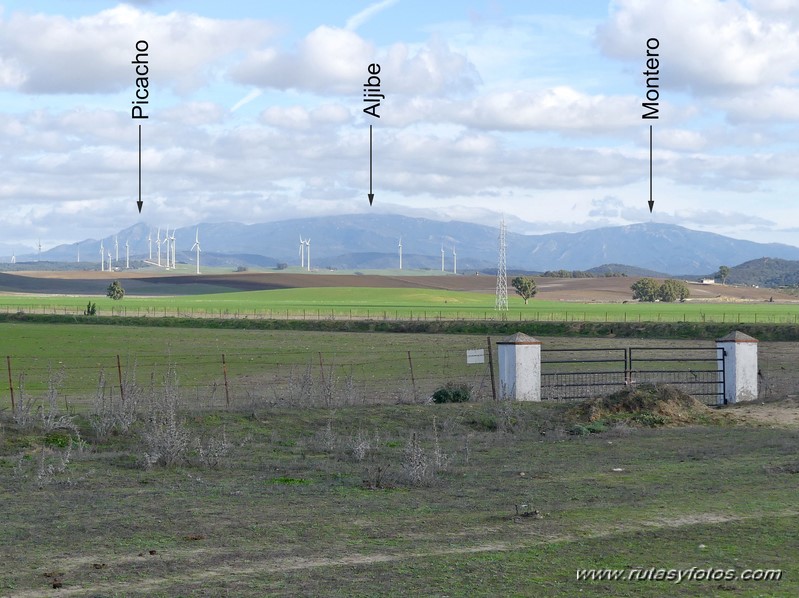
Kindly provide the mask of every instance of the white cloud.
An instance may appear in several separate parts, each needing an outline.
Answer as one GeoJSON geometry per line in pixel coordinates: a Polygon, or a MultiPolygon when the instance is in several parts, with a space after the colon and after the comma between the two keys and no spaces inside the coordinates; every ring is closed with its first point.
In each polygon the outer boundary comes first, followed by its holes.
{"type": "Polygon", "coordinates": [[[239,83],[274,89],[292,89],[322,93],[357,95],[369,76],[366,68],[373,63],[381,64],[381,86],[390,93],[436,94],[473,88],[479,78],[476,70],[464,56],[453,51],[443,42],[435,38],[415,50],[406,44],[397,43],[383,52],[351,31],[322,25],[303,38],[292,52],[280,52],[272,47],[252,52],[230,72],[233,80],[239,83]]]}
{"type": "Polygon", "coordinates": [[[225,56],[238,50],[249,48],[270,36],[274,30],[268,23],[243,20],[220,20],[179,12],[157,15],[124,4],[93,15],[77,18],[45,14],[14,13],[0,21],[0,55],[14,58],[0,60],[0,86],[32,94],[65,94],[114,92],[134,85],[134,71],[131,63],[136,54],[135,43],[141,39],[149,42],[148,57],[153,83],[184,93],[206,84],[209,69],[225,56]]]}
{"type": "Polygon", "coordinates": [[[635,98],[628,96],[607,97],[602,95],[587,95],[565,85],[535,92],[515,91],[485,93],[456,112],[455,120],[472,126],[497,130],[545,130],[599,132],[640,125],[639,103],[635,98]]]}
{"type": "Polygon", "coordinates": [[[639,64],[641,71],[645,70],[646,39],[653,36],[660,41],[660,82],[663,89],[686,88],[700,94],[722,94],[730,90],[752,89],[758,86],[794,81],[799,67],[799,30],[789,22],[769,14],[760,14],[735,0],[670,0],[666,2],[651,2],[640,0],[615,0],[609,21],[597,29],[597,41],[604,54],[639,64]]]}
{"type": "Polygon", "coordinates": [[[779,123],[787,121],[799,122],[799,87],[791,87],[776,86],[770,89],[754,91],[729,97],[721,101],[721,105],[727,112],[729,120],[734,123],[752,122],[767,123],[779,123]]]}

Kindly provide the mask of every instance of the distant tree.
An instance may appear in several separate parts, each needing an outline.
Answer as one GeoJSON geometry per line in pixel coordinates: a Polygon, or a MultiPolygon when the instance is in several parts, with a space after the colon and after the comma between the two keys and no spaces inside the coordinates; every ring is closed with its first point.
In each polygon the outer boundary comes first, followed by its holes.
{"type": "Polygon", "coordinates": [[[284,270],[288,268],[288,264],[286,263],[280,262],[282,263],[277,263],[276,268],[278,270],[284,270]]]}
{"type": "Polygon", "coordinates": [[[682,281],[672,279],[668,279],[658,288],[658,298],[663,302],[684,301],[689,295],[689,290],[686,284],[682,281]]]}
{"type": "Polygon", "coordinates": [[[526,306],[528,303],[529,299],[533,297],[537,292],[537,288],[535,282],[531,277],[521,276],[512,279],[511,283],[517,294],[523,298],[526,306]]]}
{"type": "Polygon", "coordinates": [[[115,280],[108,286],[106,294],[110,298],[114,300],[121,300],[124,296],[125,292],[119,281],[115,280]]]}
{"type": "Polygon", "coordinates": [[[249,269],[245,266],[240,265],[236,267],[235,272],[247,272],[248,270],[249,269]]]}
{"type": "Polygon", "coordinates": [[[641,278],[630,287],[633,292],[633,299],[645,302],[654,302],[658,297],[659,284],[654,279],[650,278],[641,278]]]}
{"type": "Polygon", "coordinates": [[[721,277],[722,284],[726,284],[726,280],[729,276],[730,268],[726,266],[723,265],[719,267],[719,272],[718,272],[720,279],[721,277]]]}

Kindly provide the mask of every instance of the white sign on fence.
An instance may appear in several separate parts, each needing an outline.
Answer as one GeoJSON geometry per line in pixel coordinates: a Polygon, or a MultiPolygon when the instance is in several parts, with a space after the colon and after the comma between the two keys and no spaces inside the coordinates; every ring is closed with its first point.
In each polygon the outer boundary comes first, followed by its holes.
{"type": "Polygon", "coordinates": [[[485,362],[484,355],[484,349],[475,349],[473,350],[467,350],[467,364],[481,364],[485,362]]]}

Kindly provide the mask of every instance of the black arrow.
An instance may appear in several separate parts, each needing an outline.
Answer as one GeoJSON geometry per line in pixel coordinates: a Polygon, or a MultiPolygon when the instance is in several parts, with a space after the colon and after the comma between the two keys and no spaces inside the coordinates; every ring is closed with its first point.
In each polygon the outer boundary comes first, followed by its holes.
{"type": "Polygon", "coordinates": [[[141,198],[141,136],[141,125],[138,126],[139,140],[139,159],[138,182],[138,199],[137,203],[138,211],[140,214],[144,203],[141,198]]]}
{"type": "Polygon", "coordinates": [[[652,156],[653,152],[653,127],[654,126],[650,125],[650,140],[649,149],[650,177],[650,198],[648,202],[650,213],[652,213],[654,205],[652,185],[653,173],[652,166],[653,160],[652,156]]]}
{"type": "Polygon", "coordinates": [[[369,164],[369,174],[370,178],[369,183],[369,191],[368,196],[370,207],[373,203],[374,197],[372,186],[372,178],[373,180],[372,171],[373,171],[372,166],[372,125],[370,125],[369,131],[370,129],[369,164]]]}

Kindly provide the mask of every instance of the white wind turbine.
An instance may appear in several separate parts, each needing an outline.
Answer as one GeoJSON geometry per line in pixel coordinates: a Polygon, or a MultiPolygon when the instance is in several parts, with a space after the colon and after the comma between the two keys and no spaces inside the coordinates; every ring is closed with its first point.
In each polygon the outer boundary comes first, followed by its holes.
{"type": "Polygon", "coordinates": [[[148,245],[148,261],[152,262],[152,245],[151,230],[149,230],[148,233],[148,239],[147,237],[148,245]]]}
{"type": "Polygon", "coordinates": [[[37,262],[40,261],[41,255],[41,250],[42,248],[40,238],[38,241],[38,249],[37,262]]]}
{"type": "Polygon", "coordinates": [[[299,252],[301,259],[301,269],[305,269],[305,243],[300,234],[300,241],[299,252]]]}
{"type": "Polygon", "coordinates": [[[455,250],[455,246],[453,244],[453,250],[452,248],[453,256],[453,274],[457,274],[457,254],[455,250]]]}
{"type": "Polygon", "coordinates": [[[306,241],[306,247],[307,261],[306,259],[307,267],[307,271],[311,272],[311,260],[310,255],[311,257],[310,244],[311,241],[309,237],[306,241]]]}
{"type": "Polygon", "coordinates": [[[169,230],[167,226],[164,239],[166,251],[166,260],[165,269],[168,270],[170,269],[171,258],[170,255],[170,249],[169,230]]]}
{"type": "Polygon", "coordinates": [[[110,247],[107,253],[108,261],[108,271],[111,272],[112,270],[112,263],[111,258],[112,260],[112,255],[110,249],[110,247]]]}
{"type": "Polygon", "coordinates": [[[444,248],[442,243],[441,248],[441,271],[444,272],[445,270],[445,253],[444,248]]]}
{"type": "Polygon", "coordinates": [[[196,251],[196,274],[200,275],[200,253],[201,251],[199,239],[199,231],[197,228],[196,231],[195,242],[191,249],[192,251],[196,251]]]}
{"type": "Polygon", "coordinates": [[[160,268],[161,264],[161,246],[160,231],[160,227],[158,227],[157,232],[156,242],[157,248],[157,264],[160,268]]]}
{"type": "Polygon", "coordinates": [[[129,262],[129,242],[127,239],[125,243],[126,264],[126,269],[130,269],[129,262]]]}
{"type": "Polygon", "coordinates": [[[77,249],[77,262],[80,263],[80,247],[78,244],[77,249]]]}
{"type": "Polygon", "coordinates": [[[399,241],[398,247],[399,257],[399,269],[402,270],[402,239],[400,236],[399,241]]]}
{"type": "Polygon", "coordinates": [[[101,260],[101,271],[105,271],[105,251],[103,241],[101,240],[100,248],[101,260]]]}
{"type": "Polygon", "coordinates": [[[16,262],[15,252],[12,252],[12,256],[11,261],[12,264],[15,264],[16,262]]]}
{"type": "Polygon", "coordinates": [[[173,229],[171,239],[170,237],[172,248],[172,268],[176,270],[176,246],[175,235],[176,229],[173,229]]]}
{"type": "Polygon", "coordinates": [[[114,240],[115,254],[115,262],[119,262],[119,251],[118,238],[115,234],[114,240]]]}

